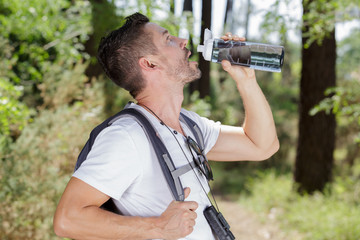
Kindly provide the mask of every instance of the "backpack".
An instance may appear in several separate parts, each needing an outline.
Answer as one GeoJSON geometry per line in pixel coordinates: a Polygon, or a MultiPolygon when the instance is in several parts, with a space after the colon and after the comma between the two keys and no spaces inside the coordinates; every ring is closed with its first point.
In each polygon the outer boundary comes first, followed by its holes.
{"type": "MultiPolygon", "coordinates": [[[[156,154],[164,176],[175,200],[180,201],[184,201],[184,191],[179,177],[192,169],[197,167],[193,160],[184,166],[176,169],[170,156],[158,133],[144,114],[133,108],[126,108],[115,115],[107,119],[92,130],[90,136],[78,157],[75,167],[75,172],[86,159],[88,154],[92,148],[94,142],[98,134],[105,128],[112,125],[116,121],[122,117],[129,116],[133,118],[143,129],[156,154]]],[[[180,112],[180,121],[184,122],[192,132],[201,148],[204,149],[204,142],[202,132],[196,123],[184,114],[180,112]]],[[[102,206],[105,209],[115,212],[114,204],[111,199],[102,206]]]]}

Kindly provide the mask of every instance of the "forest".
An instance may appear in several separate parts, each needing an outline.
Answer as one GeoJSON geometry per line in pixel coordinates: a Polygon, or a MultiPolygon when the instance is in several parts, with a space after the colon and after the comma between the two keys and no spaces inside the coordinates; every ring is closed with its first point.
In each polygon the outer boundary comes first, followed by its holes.
{"type": "Polygon", "coordinates": [[[285,46],[285,60],[281,73],[256,71],[257,79],[272,109],[281,147],[279,151],[268,160],[259,162],[233,162],[225,163],[211,162],[215,180],[211,185],[216,196],[228,199],[252,212],[263,221],[268,221],[270,212],[289,240],[295,231],[298,240],[360,240],[360,0],[298,0],[301,16],[298,20],[292,13],[295,1],[273,0],[265,10],[254,0],[95,0],[0,0],[0,238],[4,240],[27,239],[59,239],[54,233],[52,223],[56,206],[73,172],[76,160],[92,129],[108,117],[118,112],[132,99],[129,93],[115,86],[104,74],[96,59],[98,42],[107,33],[123,24],[125,17],[135,12],[141,12],[176,36],[181,34],[189,39],[188,47],[193,53],[191,59],[199,62],[202,78],[186,87],[183,107],[211,119],[230,125],[241,125],[244,117],[243,105],[235,84],[222,69],[220,64],[205,61],[196,51],[197,45],[203,42],[205,28],[214,29],[215,21],[221,25],[220,33],[231,32],[243,35],[249,41],[285,46]],[[345,24],[353,25],[341,39],[337,35],[345,32],[345,24]],[[255,16],[261,16],[260,24],[253,25],[255,16]],[[219,3],[225,6],[222,12],[219,3]]]}

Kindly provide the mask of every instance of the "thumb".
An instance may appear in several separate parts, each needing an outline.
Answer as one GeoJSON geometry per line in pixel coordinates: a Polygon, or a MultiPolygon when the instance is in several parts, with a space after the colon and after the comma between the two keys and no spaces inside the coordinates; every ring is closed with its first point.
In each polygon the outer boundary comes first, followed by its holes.
{"type": "Polygon", "coordinates": [[[230,73],[229,70],[230,72],[232,65],[231,67],[231,63],[227,60],[223,60],[221,63],[222,66],[225,71],[230,73]]]}
{"type": "Polygon", "coordinates": [[[188,197],[191,191],[189,187],[187,187],[184,189],[184,193],[185,199],[188,197]]]}

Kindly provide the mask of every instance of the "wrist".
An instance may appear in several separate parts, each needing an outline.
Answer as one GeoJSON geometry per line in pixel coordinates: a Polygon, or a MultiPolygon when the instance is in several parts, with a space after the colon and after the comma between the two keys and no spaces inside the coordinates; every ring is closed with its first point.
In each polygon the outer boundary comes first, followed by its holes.
{"type": "Polygon", "coordinates": [[[152,239],[165,239],[164,228],[164,224],[160,217],[151,217],[147,218],[148,223],[150,227],[149,231],[150,235],[145,237],[152,239]]]}
{"type": "Polygon", "coordinates": [[[238,90],[241,95],[242,96],[255,91],[258,91],[259,87],[258,83],[255,77],[251,79],[245,79],[247,80],[242,79],[241,81],[237,81],[236,84],[238,90]]]}

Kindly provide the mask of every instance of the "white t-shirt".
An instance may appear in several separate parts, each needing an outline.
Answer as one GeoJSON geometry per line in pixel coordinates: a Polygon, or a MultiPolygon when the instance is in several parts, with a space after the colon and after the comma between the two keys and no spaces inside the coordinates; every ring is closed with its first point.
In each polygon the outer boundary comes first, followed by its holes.
{"type": "MultiPolygon", "coordinates": [[[[109,127],[105,128],[97,137],[87,158],[73,175],[112,198],[115,204],[123,215],[148,217],[153,216],[160,216],[166,209],[173,199],[172,194],[164,177],[156,155],[141,126],[130,117],[123,117],[116,121],[109,127]]],[[[203,214],[203,210],[210,204],[206,194],[209,190],[205,177],[197,171],[190,171],[179,177],[183,187],[189,187],[191,191],[189,197],[184,201],[196,201],[198,204],[196,224],[193,232],[184,239],[189,240],[208,240],[215,239],[209,226],[203,214]],[[202,181],[202,187],[198,181],[202,181]]],[[[158,119],[141,107],[132,103],[129,107],[137,109],[144,113],[159,133],[173,161],[176,168],[186,165],[188,161],[192,161],[192,156],[186,143],[186,139],[181,133],[175,133],[160,123],[158,119]]],[[[220,129],[220,123],[201,117],[195,113],[182,109],[181,111],[198,124],[204,136],[205,153],[209,152],[216,142],[220,129]]],[[[186,135],[196,140],[191,131],[185,124],[180,123],[186,135]]]]}

